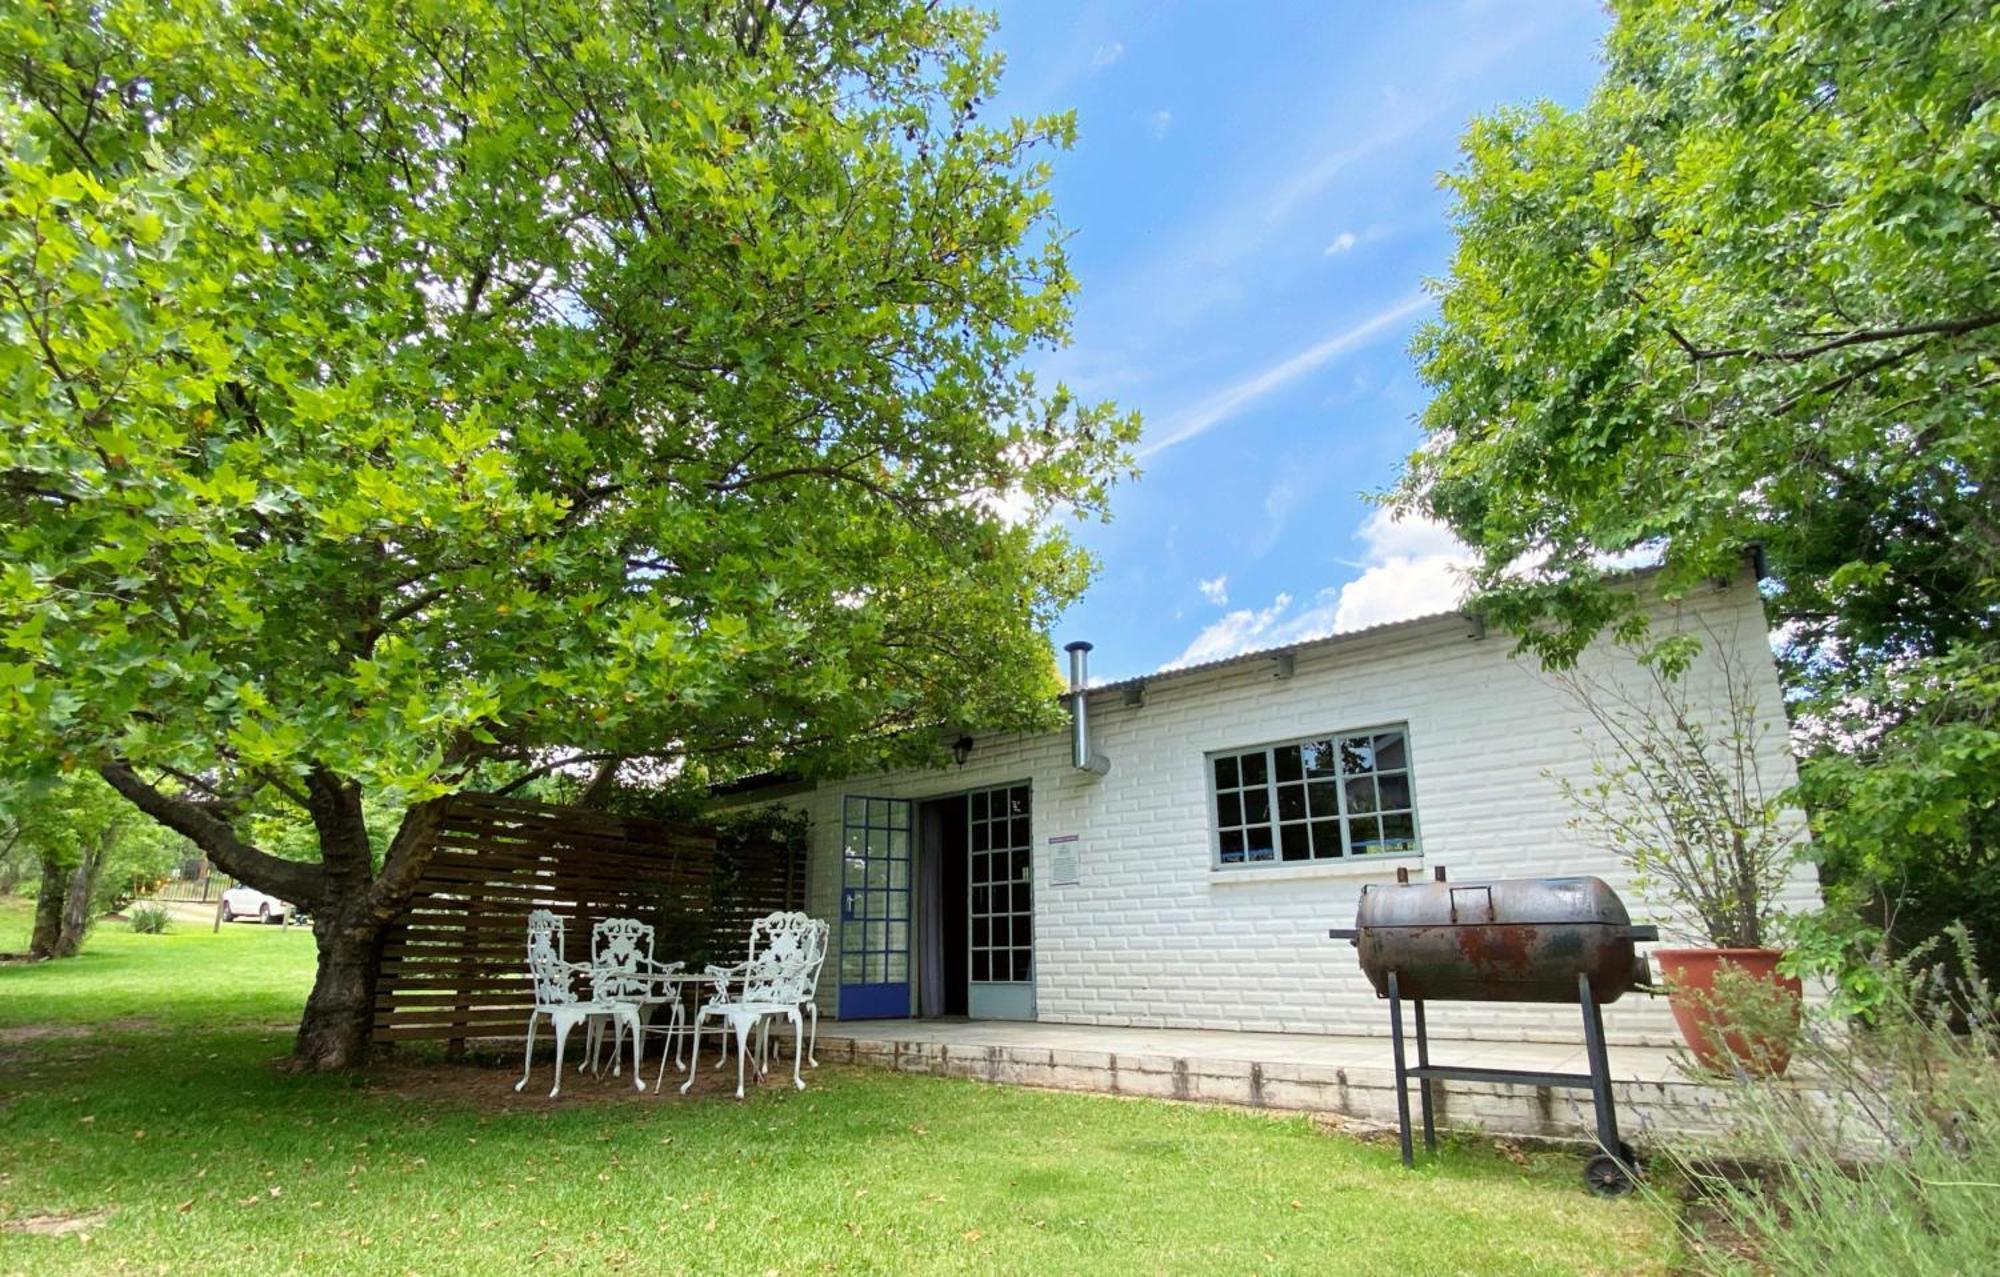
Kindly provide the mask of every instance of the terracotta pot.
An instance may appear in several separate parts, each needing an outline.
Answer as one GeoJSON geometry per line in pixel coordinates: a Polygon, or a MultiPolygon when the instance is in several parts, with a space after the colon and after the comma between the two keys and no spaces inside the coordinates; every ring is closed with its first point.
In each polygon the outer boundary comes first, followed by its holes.
{"type": "Polygon", "coordinates": [[[1784,953],[1776,950],[1744,948],[1655,948],[1651,955],[1658,961],[1668,987],[1670,1007],[1683,1038],[1702,1066],[1710,1071],[1728,1073],[1741,1068],[1753,1073],[1775,1076],[1785,1073],[1798,1023],[1802,986],[1797,978],[1779,974],[1777,966],[1784,953]],[[1731,1026],[1728,1009],[1717,1005],[1714,990],[1717,976],[1727,968],[1778,988],[1788,999],[1789,1027],[1781,1031],[1738,1029],[1731,1026]]]}

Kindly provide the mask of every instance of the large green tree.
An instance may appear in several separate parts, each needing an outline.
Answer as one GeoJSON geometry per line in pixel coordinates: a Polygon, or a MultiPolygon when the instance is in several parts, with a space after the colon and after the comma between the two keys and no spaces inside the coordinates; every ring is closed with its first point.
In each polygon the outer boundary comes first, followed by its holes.
{"type": "Polygon", "coordinates": [[[1030,349],[1064,340],[1073,285],[1045,189],[1044,153],[1070,140],[1069,118],[984,122],[1000,69],[983,16],[912,0],[685,3],[678,0],[112,0],[13,6],[1,20],[0,355],[0,748],[10,769],[89,768],[236,877],[312,909],[321,963],[295,1048],[305,1067],[354,1064],[366,1048],[380,936],[421,867],[409,847],[370,838],[366,814],[575,762],[634,757],[694,778],[804,758],[847,765],[931,751],[939,724],[1025,725],[1047,714],[1054,672],[1044,633],[1089,568],[1049,515],[1100,513],[1137,421],[1041,387],[1022,368],[1030,349]],[[315,855],[274,855],[253,833],[281,805],[311,822],[315,855]]]}
{"type": "Polygon", "coordinates": [[[1423,376],[1436,393],[1398,499],[1446,521],[1478,550],[1482,605],[1558,662],[1606,626],[1634,628],[1632,600],[1603,567],[1608,557],[1648,548],[1663,557],[1669,590],[1735,571],[1746,548],[1761,544],[1769,565],[1768,610],[1782,642],[1821,846],[1841,876],[1886,885],[1932,879],[1954,891],[1987,879],[2000,830],[2000,169],[2000,23],[1984,0],[1619,0],[1602,80],[1585,107],[1506,109],[1475,122],[1450,177],[1458,251],[1440,288],[1441,316],[1416,341],[1423,376]]]}

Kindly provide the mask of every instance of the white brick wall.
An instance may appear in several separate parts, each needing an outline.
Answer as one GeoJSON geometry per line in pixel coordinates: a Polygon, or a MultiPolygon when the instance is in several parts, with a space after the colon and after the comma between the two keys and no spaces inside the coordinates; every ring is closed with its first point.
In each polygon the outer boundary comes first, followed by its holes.
{"type": "MultiPolygon", "coordinates": [[[[1113,766],[1101,779],[1071,769],[1066,733],[980,739],[966,767],[829,782],[797,800],[813,819],[809,904],[815,916],[839,918],[840,800],[847,793],[924,799],[1024,779],[1034,787],[1036,1008],[1043,1020],[1121,1025],[1384,1034],[1387,1013],[1359,970],[1351,947],[1326,938],[1327,927],[1351,925],[1361,884],[1392,881],[1397,863],[1419,876],[1446,865],[1453,880],[1587,873],[1602,876],[1623,894],[1637,921],[1668,921],[1636,893],[1619,863],[1566,827],[1569,811],[1550,776],[1589,776],[1588,719],[1499,633],[1476,639],[1465,621],[1448,617],[1299,653],[1294,678],[1277,680],[1267,662],[1252,662],[1154,683],[1140,708],[1111,693],[1091,699],[1094,738],[1113,766]],[[1206,753],[1392,722],[1407,722],[1423,857],[1389,862],[1243,871],[1213,870],[1206,753]],[[1048,838],[1080,834],[1079,883],[1051,884],[1048,838]]],[[[1766,739],[1766,776],[1775,791],[1793,779],[1774,669],[1755,587],[1746,579],[1656,611],[1658,626],[1699,629],[1732,646],[1756,680],[1761,708],[1774,724],[1766,739]]],[[[1575,1008],[1438,1003],[1430,1019],[1435,1035],[1581,1041],[1575,1008]]],[[[1664,1001],[1634,995],[1605,1010],[1614,1042],[1668,1045],[1674,1036],[1664,1001]]],[[[1812,870],[1803,865],[1791,883],[1790,901],[1804,907],[1817,899],[1812,870]]],[[[824,1013],[833,1014],[837,957],[821,990],[824,1013]]]]}

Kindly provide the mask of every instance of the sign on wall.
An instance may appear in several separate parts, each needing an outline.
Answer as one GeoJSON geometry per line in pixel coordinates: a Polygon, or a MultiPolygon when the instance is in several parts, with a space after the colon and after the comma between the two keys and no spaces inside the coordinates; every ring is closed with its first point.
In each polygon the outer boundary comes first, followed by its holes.
{"type": "Polygon", "coordinates": [[[1056,886],[1076,885],[1079,880],[1079,866],[1080,836],[1075,834],[1050,836],[1048,842],[1050,847],[1049,860],[1050,884],[1056,886]]]}

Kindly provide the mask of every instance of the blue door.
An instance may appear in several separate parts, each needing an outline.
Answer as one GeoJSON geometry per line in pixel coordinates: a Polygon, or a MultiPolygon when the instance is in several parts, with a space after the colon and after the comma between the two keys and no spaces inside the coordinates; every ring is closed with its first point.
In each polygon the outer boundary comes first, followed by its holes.
{"type": "Polygon", "coordinates": [[[848,796],[844,801],[838,1016],[842,1019],[905,1017],[911,1013],[910,936],[913,802],[906,800],[848,796]]]}

